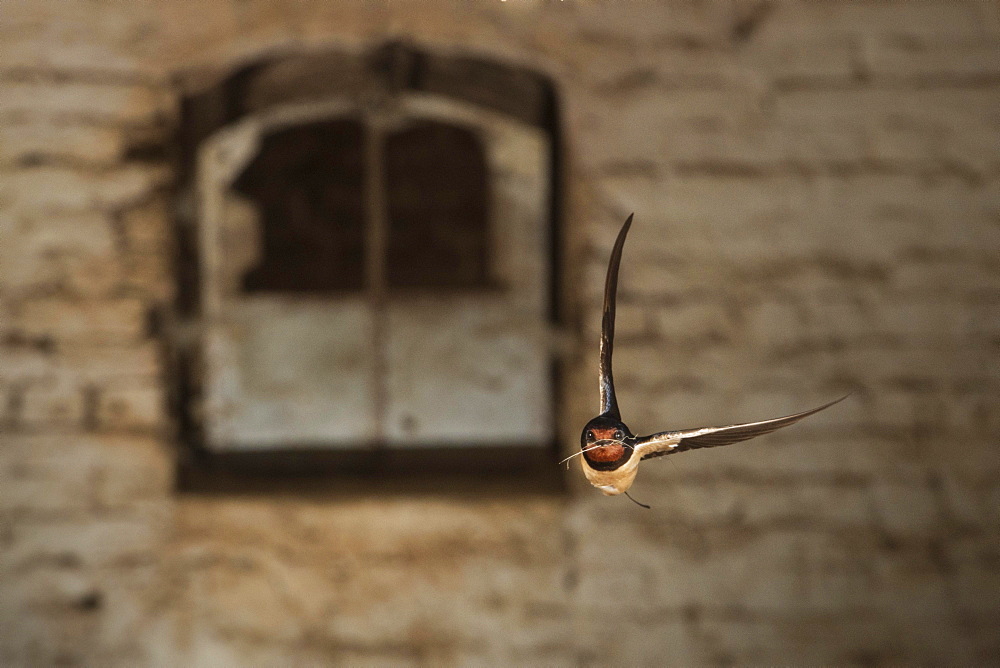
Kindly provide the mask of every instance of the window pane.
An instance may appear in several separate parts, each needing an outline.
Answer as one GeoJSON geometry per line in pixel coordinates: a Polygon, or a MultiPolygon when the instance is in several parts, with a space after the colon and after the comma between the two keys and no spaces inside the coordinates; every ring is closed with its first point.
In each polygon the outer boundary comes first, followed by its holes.
{"type": "Polygon", "coordinates": [[[387,249],[387,280],[391,287],[438,287],[481,286],[488,282],[488,192],[486,166],[482,144],[473,132],[448,124],[422,121],[388,137],[384,154],[389,226],[387,249]]]}
{"type": "Polygon", "coordinates": [[[291,127],[266,135],[259,153],[236,182],[235,187],[258,205],[261,222],[262,257],[260,264],[244,275],[244,287],[247,292],[265,291],[320,292],[334,290],[360,290],[364,284],[364,233],[365,215],[364,192],[364,128],[358,120],[341,119],[291,127]]]}

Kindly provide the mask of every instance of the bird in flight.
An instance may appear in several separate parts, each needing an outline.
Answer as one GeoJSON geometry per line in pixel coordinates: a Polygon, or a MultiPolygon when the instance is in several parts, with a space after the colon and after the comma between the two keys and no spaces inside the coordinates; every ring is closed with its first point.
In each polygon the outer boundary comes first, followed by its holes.
{"type": "Polygon", "coordinates": [[[570,457],[580,456],[585,475],[589,482],[607,495],[626,494],[635,479],[640,461],[693,449],[726,445],[760,436],[790,425],[843,400],[846,396],[810,410],[768,420],[723,426],[660,432],[645,436],[635,436],[622,420],[615,394],[612,370],[612,352],[614,336],[616,291],[623,246],[633,218],[631,214],[619,232],[611,254],[605,285],[599,368],[601,413],[586,424],[581,434],[581,450],[570,457]]]}

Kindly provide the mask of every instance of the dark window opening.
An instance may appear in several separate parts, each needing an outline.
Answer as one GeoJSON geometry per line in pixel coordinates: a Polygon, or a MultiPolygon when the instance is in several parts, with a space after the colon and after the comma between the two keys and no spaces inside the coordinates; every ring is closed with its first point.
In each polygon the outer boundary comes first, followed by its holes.
{"type": "Polygon", "coordinates": [[[424,121],[389,136],[384,149],[388,218],[387,275],[389,287],[437,287],[482,286],[488,282],[488,185],[484,151],[478,138],[469,130],[437,122],[424,121]]]}
{"type": "Polygon", "coordinates": [[[266,136],[257,156],[236,181],[235,188],[254,202],[260,212],[262,256],[260,263],[245,274],[243,284],[245,292],[295,292],[362,291],[369,282],[366,278],[365,253],[371,247],[369,226],[383,218],[370,209],[384,201],[386,215],[385,284],[392,288],[480,287],[488,284],[489,217],[488,176],[483,146],[473,131],[440,122],[421,121],[384,137],[381,180],[375,184],[366,183],[366,126],[358,119],[339,119],[282,129],[266,136]],[[374,187],[383,193],[380,197],[365,197],[366,189],[374,187]]]}
{"type": "Polygon", "coordinates": [[[337,290],[361,290],[364,286],[365,252],[365,131],[361,122],[353,119],[340,119],[291,127],[266,135],[258,154],[235,183],[236,189],[254,201],[260,211],[262,262],[244,275],[244,290],[249,291],[323,292],[337,290]]]}

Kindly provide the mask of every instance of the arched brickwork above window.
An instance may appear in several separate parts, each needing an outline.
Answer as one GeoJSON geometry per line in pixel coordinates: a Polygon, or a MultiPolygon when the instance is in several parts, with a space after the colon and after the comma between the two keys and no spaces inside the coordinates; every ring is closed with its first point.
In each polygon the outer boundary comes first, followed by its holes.
{"type": "Polygon", "coordinates": [[[546,76],[521,67],[471,56],[434,54],[405,44],[391,43],[361,54],[352,54],[336,51],[273,55],[241,68],[208,87],[195,83],[206,75],[179,77],[181,87],[190,91],[182,100],[182,121],[178,138],[183,163],[191,163],[199,144],[216,130],[243,117],[282,106],[320,101],[332,96],[410,92],[436,95],[472,104],[553,133],[557,130],[557,101],[554,87],[546,76]]]}

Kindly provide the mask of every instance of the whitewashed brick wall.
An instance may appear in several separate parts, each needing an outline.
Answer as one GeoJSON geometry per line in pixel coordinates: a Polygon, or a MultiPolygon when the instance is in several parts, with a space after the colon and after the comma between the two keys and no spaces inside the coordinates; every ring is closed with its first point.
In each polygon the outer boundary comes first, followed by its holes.
{"type": "Polygon", "coordinates": [[[0,3],[0,662],[4,665],[320,665],[329,663],[614,665],[771,664],[988,664],[1000,654],[1000,255],[1000,3],[984,0],[789,2],[409,1],[367,2],[8,0],[0,3]],[[402,36],[433,50],[466,50],[548,72],[561,90],[565,138],[567,303],[574,346],[566,378],[568,451],[596,405],[597,324],[607,252],[625,214],[637,212],[622,274],[616,367],[625,419],[638,431],[758,418],[799,410],[851,390],[850,400],[787,431],[731,448],[690,453],[643,464],[634,492],[652,511],[601,496],[577,479],[567,497],[481,495],[467,489],[437,497],[330,495],[184,496],[172,491],[173,458],[160,353],[149,315],[171,299],[168,138],[179,102],[172,81],[177,72],[240,63],[283,46],[361,48],[402,36]]]}

